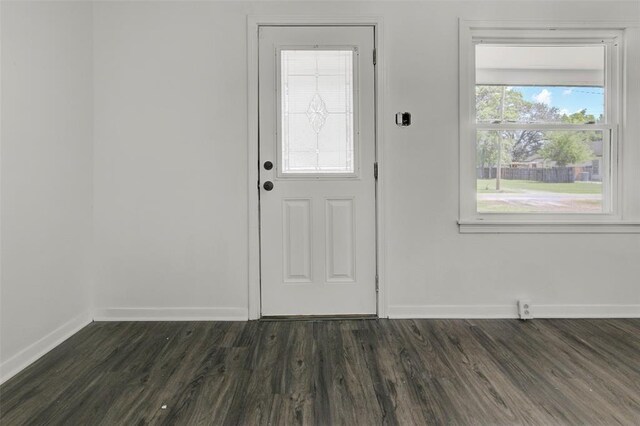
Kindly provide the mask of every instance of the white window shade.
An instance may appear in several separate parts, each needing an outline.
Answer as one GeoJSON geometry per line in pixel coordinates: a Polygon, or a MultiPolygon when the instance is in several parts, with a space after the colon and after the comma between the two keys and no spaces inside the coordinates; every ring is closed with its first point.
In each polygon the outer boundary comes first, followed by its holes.
{"type": "Polygon", "coordinates": [[[476,85],[542,86],[571,86],[604,87],[605,52],[604,46],[506,46],[486,45],[478,44],[476,48],[476,85]]]}

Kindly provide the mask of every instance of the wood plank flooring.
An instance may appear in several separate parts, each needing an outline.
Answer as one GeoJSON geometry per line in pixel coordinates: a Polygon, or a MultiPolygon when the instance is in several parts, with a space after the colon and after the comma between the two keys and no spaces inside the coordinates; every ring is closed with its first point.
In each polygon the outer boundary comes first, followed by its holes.
{"type": "Polygon", "coordinates": [[[640,319],[626,320],[417,320],[285,321],[253,322],[94,322],[0,387],[0,424],[5,425],[127,425],[150,424],[185,425],[263,425],[297,424],[392,425],[457,424],[465,425],[566,424],[640,425],[640,319]]]}

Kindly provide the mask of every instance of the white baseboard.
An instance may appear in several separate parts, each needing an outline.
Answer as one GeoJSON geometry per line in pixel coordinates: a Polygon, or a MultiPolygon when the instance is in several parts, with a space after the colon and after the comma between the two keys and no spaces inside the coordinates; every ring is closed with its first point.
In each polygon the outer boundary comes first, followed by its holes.
{"type": "MultiPolygon", "coordinates": [[[[389,318],[402,319],[414,318],[471,319],[496,318],[518,318],[517,309],[515,303],[511,305],[417,305],[411,306],[393,305],[388,308],[389,318]]],[[[640,305],[539,305],[533,304],[533,318],[640,318],[640,305]]]]}
{"type": "Polygon", "coordinates": [[[594,304],[592,305],[548,305],[534,306],[534,317],[541,318],[640,318],[640,304],[634,305],[618,305],[594,304]]]}
{"type": "Polygon", "coordinates": [[[98,308],[94,310],[94,320],[97,321],[248,321],[248,308],[158,308],[146,307],[144,308],[98,308]]]}
{"type": "Polygon", "coordinates": [[[70,320],[32,344],[22,350],[4,362],[0,364],[0,385],[34,362],[67,339],[92,322],[91,314],[86,312],[70,320]]]}
{"type": "Polygon", "coordinates": [[[516,305],[509,305],[410,305],[391,305],[388,309],[388,317],[394,319],[429,318],[435,319],[440,318],[444,319],[501,318],[518,318],[516,305]]]}

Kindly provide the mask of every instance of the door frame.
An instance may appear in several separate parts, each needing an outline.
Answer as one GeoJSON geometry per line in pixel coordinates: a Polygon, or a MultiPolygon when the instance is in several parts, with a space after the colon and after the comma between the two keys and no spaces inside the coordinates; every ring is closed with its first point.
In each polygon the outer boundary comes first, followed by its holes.
{"type": "Polygon", "coordinates": [[[385,181],[383,155],[384,115],[384,98],[385,78],[383,24],[381,17],[323,17],[256,15],[247,15],[248,111],[247,165],[248,169],[247,191],[248,197],[248,320],[261,319],[260,229],[259,202],[259,98],[258,41],[259,28],[263,26],[369,26],[374,28],[374,47],[376,51],[376,65],[374,70],[375,86],[375,157],[378,164],[378,178],[375,185],[376,213],[376,264],[378,280],[377,293],[377,317],[388,318],[388,290],[386,286],[385,261],[385,222],[384,185],[385,181]]]}

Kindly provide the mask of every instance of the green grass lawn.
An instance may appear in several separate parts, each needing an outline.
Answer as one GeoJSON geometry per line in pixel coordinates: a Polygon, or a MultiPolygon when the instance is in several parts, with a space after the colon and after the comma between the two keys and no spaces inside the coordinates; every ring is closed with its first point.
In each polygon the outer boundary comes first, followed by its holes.
{"type": "MultiPolygon", "coordinates": [[[[602,194],[602,184],[595,182],[556,183],[549,183],[533,181],[517,180],[511,180],[501,179],[501,192],[506,193],[531,192],[548,192],[557,193],[580,194],[602,194]]],[[[477,193],[496,193],[496,179],[477,179],[477,193]]]]}

